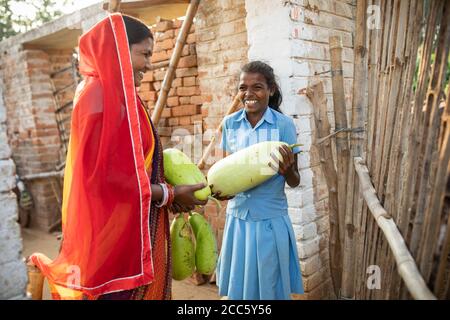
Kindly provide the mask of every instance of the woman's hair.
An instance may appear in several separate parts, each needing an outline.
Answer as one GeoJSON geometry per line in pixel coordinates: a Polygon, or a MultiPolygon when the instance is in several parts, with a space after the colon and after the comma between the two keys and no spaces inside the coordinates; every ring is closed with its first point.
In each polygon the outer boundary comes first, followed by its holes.
{"type": "Polygon", "coordinates": [[[134,44],[138,43],[148,38],[153,39],[153,35],[151,31],[143,22],[136,18],[126,15],[122,15],[126,29],[127,36],[128,38],[128,42],[130,46],[134,44]]]}
{"type": "Polygon", "coordinates": [[[252,73],[258,73],[263,75],[269,88],[274,89],[274,93],[269,99],[269,107],[281,113],[282,113],[279,107],[282,102],[282,96],[280,88],[275,78],[275,75],[272,67],[265,63],[260,61],[253,61],[246,64],[241,68],[241,72],[252,73]]]}

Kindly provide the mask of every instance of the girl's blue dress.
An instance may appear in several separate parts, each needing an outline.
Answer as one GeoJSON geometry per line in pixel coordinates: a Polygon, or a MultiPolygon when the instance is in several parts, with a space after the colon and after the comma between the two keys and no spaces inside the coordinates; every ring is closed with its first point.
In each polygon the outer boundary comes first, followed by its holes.
{"type": "MultiPolygon", "coordinates": [[[[288,213],[287,199],[284,190],[285,178],[278,174],[264,183],[246,192],[240,193],[228,202],[223,241],[217,268],[217,283],[220,295],[226,296],[230,299],[263,300],[290,299],[290,293],[303,293],[303,287],[294,231],[288,213]]],[[[292,119],[268,107],[263,117],[256,126],[252,128],[243,109],[225,118],[223,130],[222,147],[227,152],[232,153],[256,143],[264,141],[283,141],[289,144],[296,144],[296,130],[292,119]]],[[[300,148],[294,148],[294,153],[298,153],[300,148]]]]}

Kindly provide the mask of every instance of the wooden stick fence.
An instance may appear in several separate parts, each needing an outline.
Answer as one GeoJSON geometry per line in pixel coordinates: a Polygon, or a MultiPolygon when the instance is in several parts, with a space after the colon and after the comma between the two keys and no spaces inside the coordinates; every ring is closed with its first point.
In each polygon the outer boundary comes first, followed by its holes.
{"type": "Polygon", "coordinates": [[[430,1],[365,0],[357,1],[354,50],[355,62],[351,127],[347,127],[341,75],[339,37],[330,37],[330,51],[335,119],[335,132],[331,133],[323,120],[325,116],[319,111],[324,103],[318,94],[321,85],[313,84],[306,91],[314,107],[319,151],[329,190],[330,214],[330,258],[333,284],[341,299],[385,299],[412,298],[419,299],[450,298],[450,265],[448,258],[450,251],[450,128],[449,83],[448,74],[450,35],[450,2],[442,0],[430,1]],[[372,290],[367,287],[367,269],[375,264],[381,271],[381,290],[372,290]],[[369,5],[377,7],[381,14],[378,26],[371,28],[367,25],[369,5]],[[329,156],[328,139],[336,137],[336,160],[329,156]],[[334,181],[334,162],[338,168],[337,181],[334,181]],[[335,281],[341,277],[340,287],[335,281]],[[340,261],[337,254],[343,255],[340,261]]]}

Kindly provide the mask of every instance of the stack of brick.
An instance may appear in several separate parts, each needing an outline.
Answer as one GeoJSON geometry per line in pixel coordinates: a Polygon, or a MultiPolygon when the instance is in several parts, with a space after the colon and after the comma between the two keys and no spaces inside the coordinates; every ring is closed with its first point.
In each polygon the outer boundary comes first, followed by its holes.
{"type": "MultiPolygon", "coordinates": [[[[4,83],[4,95],[7,117],[8,137],[12,151],[12,155],[17,167],[17,171],[20,176],[44,172],[53,171],[59,161],[58,153],[60,149],[60,141],[56,124],[54,110],[53,90],[50,81],[50,66],[49,55],[41,50],[23,50],[18,46],[9,49],[2,58],[0,66],[4,83]]],[[[52,182],[48,179],[38,179],[26,184],[33,197],[34,205],[32,210],[31,225],[45,230],[55,222],[60,216],[60,210],[57,199],[52,187],[52,182]]]]}
{"type": "MultiPolygon", "coordinates": [[[[204,102],[211,99],[207,96],[202,95],[199,87],[197,63],[195,28],[193,25],[182,51],[174,79],[170,90],[168,96],[167,102],[158,125],[158,132],[162,140],[163,147],[167,147],[171,145],[171,138],[176,135],[192,135],[194,132],[194,124],[198,123],[202,124],[203,117],[201,107],[204,102]]],[[[151,62],[156,63],[168,62],[173,53],[177,37],[181,27],[182,20],[161,20],[152,29],[155,38],[154,51],[151,62]]],[[[158,97],[167,68],[147,72],[144,77],[139,93],[141,98],[148,103],[149,110],[153,111],[158,97]]]]}
{"type": "Polygon", "coordinates": [[[6,131],[6,109],[3,102],[1,83],[0,84],[0,204],[1,202],[0,212],[0,300],[7,299],[21,299],[25,298],[25,289],[27,282],[26,268],[21,256],[22,246],[22,240],[20,234],[20,229],[17,222],[18,212],[17,200],[15,194],[11,191],[15,186],[15,165],[11,158],[11,150],[9,146],[6,131]]]}

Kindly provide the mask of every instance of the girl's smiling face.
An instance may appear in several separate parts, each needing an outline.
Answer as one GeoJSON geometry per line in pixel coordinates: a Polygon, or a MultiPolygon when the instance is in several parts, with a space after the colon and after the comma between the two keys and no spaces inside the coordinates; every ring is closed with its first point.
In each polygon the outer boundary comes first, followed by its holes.
{"type": "Polygon", "coordinates": [[[239,87],[239,91],[242,103],[244,104],[246,112],[256,114],[262,113],[268,105],[270,96],[274,94],[274,89],[269,87],[265,78],[261,73],[256,73],[242,72],[240,76],[239,87]]]}

